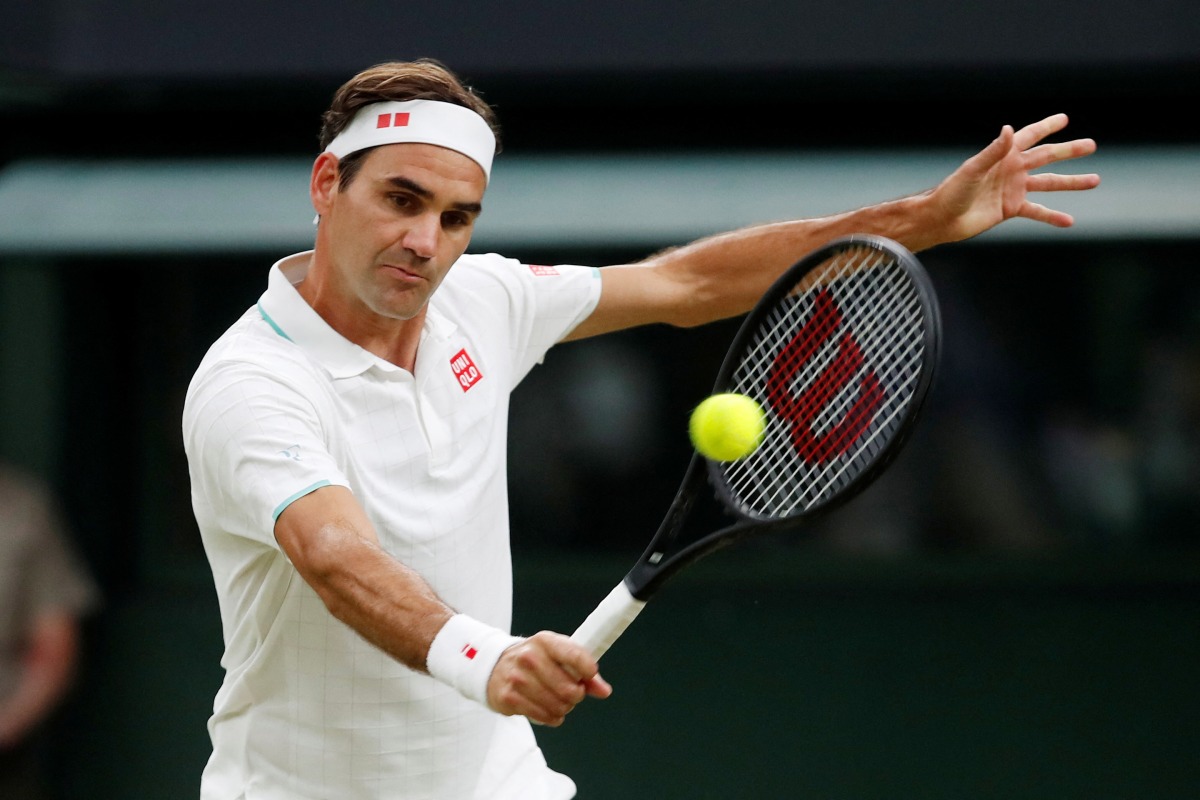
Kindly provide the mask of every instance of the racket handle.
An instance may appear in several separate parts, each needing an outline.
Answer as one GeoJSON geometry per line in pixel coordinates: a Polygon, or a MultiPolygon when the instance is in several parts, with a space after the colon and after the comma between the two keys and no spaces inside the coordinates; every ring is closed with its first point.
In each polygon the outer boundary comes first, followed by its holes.
{"type": "Polygon", "coordinates": [[[625,630],[646,604],[646,601],[633,598],[623,580],[610,592],[576,630],[571,639],[589,649],[595,658],[599,659],[625,630]]]}

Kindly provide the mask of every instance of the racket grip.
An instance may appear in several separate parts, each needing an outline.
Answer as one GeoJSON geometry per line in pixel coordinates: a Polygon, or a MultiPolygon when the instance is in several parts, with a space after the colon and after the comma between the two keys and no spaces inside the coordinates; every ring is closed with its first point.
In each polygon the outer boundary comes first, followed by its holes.
{"type": "Polygon", "coordinates": [[[625,630],[646,604],[646,601],[633,598],[623,580],[610,592],[576,630],[571,639],[589,649],[595,658],[599,659],[625,630]]]}

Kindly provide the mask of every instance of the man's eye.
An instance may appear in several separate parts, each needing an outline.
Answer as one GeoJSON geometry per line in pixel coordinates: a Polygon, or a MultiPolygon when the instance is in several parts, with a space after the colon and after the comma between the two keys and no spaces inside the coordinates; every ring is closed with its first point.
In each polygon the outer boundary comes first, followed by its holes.
{"type": "Polygon", "coordinates": [[[404,194],[392,195],[390,197],[392,204],[399,208],[411,208],[414,204],[414,200],[410,195],[404,194]]]}
{"type": "Polygon", "coordinates": [[[448,228],[459,228],[470,225],[471,220],[468,214],[454,213],[452,214],[447,214],[443,216],[443,225],[448,228]]]}

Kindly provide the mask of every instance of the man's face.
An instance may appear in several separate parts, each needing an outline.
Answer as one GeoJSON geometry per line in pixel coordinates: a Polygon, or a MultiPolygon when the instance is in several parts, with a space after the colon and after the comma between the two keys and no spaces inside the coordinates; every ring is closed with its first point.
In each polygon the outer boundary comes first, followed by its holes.
{"type": "Polygon", "coordinates": [[[467,250],[487,182],[481,167],[465,155],[436,145],[404,143],[380,146],[367,153],[358,172],[346,187],[327,186],[327,196],[313,196],[321,217],[318,241],[323,251],[330,295],[323,300],[339,302],[343,311],[356,312],[367,310],[381,317],[405,321],[418,316],[455,261],[467,250]]]}

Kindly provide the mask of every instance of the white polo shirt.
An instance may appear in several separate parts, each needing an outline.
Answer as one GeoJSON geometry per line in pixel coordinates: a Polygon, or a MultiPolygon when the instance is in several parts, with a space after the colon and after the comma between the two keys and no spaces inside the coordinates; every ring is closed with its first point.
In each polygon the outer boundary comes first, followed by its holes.
{"type": "Polygon", "coordinates": [[[312,253],[299,253],[273,265],[265,294],[208,351],[189,386],[182,420],[195,515],[212,569],[223,622],[225,675],[208,726],[214,749],[201,781],[203,800],[377,800],[474,800],[497,797],[557,800],[574,796],[574,783],[548,769],[525,717],[506,718],[390,658],[333,617],[279,548],[273,534],[275,519],[290,502],[324,485],[346,485],[362,503],[386,551],[421,574],[452,608],[509,631],[512,594],[506,471],[509,393],[549,349],[588,315],[598,302],[601,281],[595,268],[530,266],[495,255],[463,255],[431,299],[413,373],[386,362],[338,335],[293,288],[304,279],[312,253]]]}

